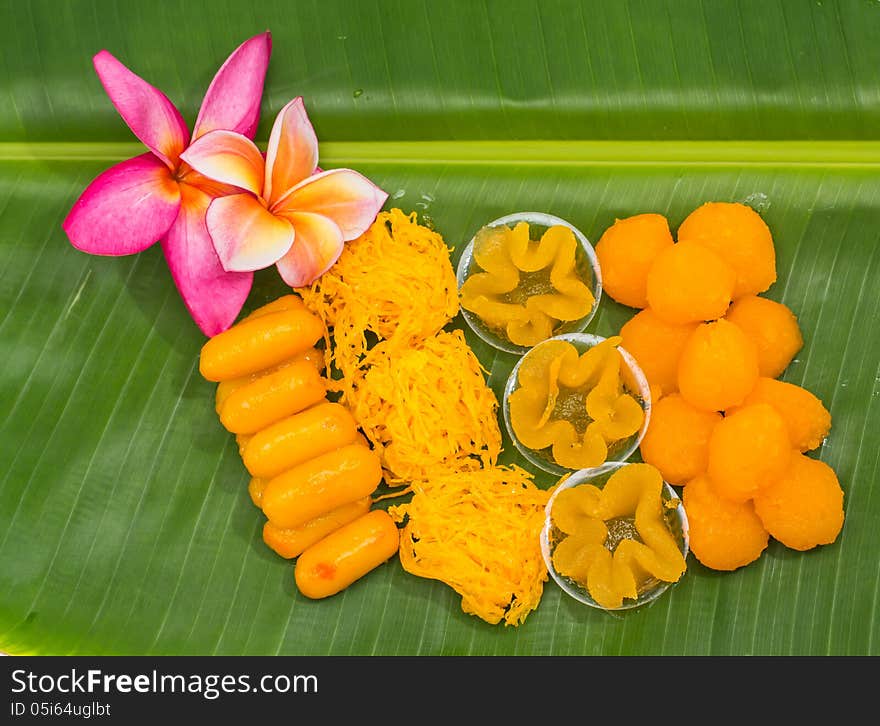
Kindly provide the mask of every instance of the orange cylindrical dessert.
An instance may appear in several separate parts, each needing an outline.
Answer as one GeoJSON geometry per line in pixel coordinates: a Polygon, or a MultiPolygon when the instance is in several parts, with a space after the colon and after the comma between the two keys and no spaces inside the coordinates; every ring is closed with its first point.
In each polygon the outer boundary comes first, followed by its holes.
{"type": "Polygon", "coordinates": [[[284,529],[275,526],[269,521],[265,521],[262,535],[264,543],[283,558],[290,559],[295,558],[308,548],[329,534],[366,513],[370,510],[372,503],[370,495],[349,503],[344,504],[297,527],[284,529]]]}
{"type": "Polygon", "coordinates": [[[262,502],[262,495],[269,480],[264,478],[252,477],[249,482],[248,487],[248,492],[253,504],[259,508],[261,508],[262,502]]]}
{"type": "Polygon", "coordinates": [[[346,407],[336,402],[325,401],[305,410],[276,422],[257,432],[248,443],[243,452],[243,462],[252,476],[273,477],[294,466],[314,457],[355,441],[358,433],[356,421],[346,407]]]}
{"type": "Polygon", "coordinates": [[[352,443],[304,462],[271,479],[263,492],[261,501],[264,514],[275,526],[284,529],[297,527],[340,506],[373,493],[384,476],[378,455],[360,443],[352,443]]]}
{"type": "Polygon", "coordinates": [[[295,581],[300,592],[307,597],[315,599],[327,597],[336,594],[392,557],[398,551],[400,539],[397,527],[388,513],[380,509],[376,509],[341,527],[308,548],[300,555],[295,568],[295,581]]]}
{"type": "Polygon", "coordinates": [[[230,393],[224,402],[219,413],[220,421],[227,430],[234,433],[253,434],[286,417],[297,413],[325,399],[327,391],[326,381],[317,371],[312,363],[304,360],[292,363],[266,375],[260,377],[230,393]]]}
{"type": "Polygon", "coordinates": [[[276,365],[311,348],[323,337],[324,327],[320,318],[305,309],[294,307],[289,309],[271,312],[242,320],[231,327],[208,340],[201,349],[199,367],[201,375],[208,380],[217,382],[248,375],[276,365]]]}
{"type": "Polygon", "coordinates": [[[237,390],[253,382],[257,379],[275,372],[282,368],[301,361],[307,361],[314,366],[316,371],[321,374],[325,367],[324,355],[323,351],[316,348],[309,349],[292,357],[275,366],[247,375],[236,378],[223,380],[218,383],[215,394],[215,410],[219,414],[224,404],[230,395],[237,390]]]}
{"type": "Polygon", "coordinates": [[[257,308],[247,315],[245,319],[252,319],[266,314],[283,311],[297,309],[305,309],[305,304],[300,296],[292,293],[277,298],[257,308]]]}

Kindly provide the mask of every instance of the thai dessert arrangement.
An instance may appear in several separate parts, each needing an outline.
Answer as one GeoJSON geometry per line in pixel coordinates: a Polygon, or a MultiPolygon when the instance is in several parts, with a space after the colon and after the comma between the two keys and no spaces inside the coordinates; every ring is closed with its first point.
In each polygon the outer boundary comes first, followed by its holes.
{"type": "Polygon", "coordinates": [[[104,50],[94,58],[95,68],[113,104],[147,151],[106,171],[88,185],[63,224],[72,245],[88,254],[132,255],[160,241],[173,278],[202,342],[198,364],[201,385],[212,388],[214,411],[205,410],[205,424],[223,427],[240,456],[242,501],[262,523],[262,542],[279,559],[278,577],[294,579],[297,593],[310,601],[333,597],[349,587],[367,587],[379,568],[399,567],[409,576],[442,582],[458,594],[463,611],[492,625],[523,626],[551,578],[601,612],[646,606],[696,569],[732,572],[756,562],[773,542],[798,552],[835,544],[844,522],[844,489],[818,449],[832,432],[830,411],[809,389],[784,380],[788,366],[806,343],[795,312],[773,297],[773,285],[787,270],[778,269],[772,232],[758,212],[737,200],[706,199],[673,230],[664,215],[648,208],[617,220],[592,243],[572,224],[545,210],[508,210],[510,219],[485,220],[469,240],[444,238],[442,217],[429,224],[355,169],[319,167],[318,140],[300,96],[281,107],[263,150],[254,141],[271,42],[268,32],[245,41],[220,67],[191,131],[169,99],[104,50]],[[472,331],[510,359],[512,372],[503,396],[495,396],[483,362],[467,342],[472,331]],[[251,299],[254,272],[275,266],[286,290],[274,299],[251,299]],[[603,306],[623,307],[631,314],[613,335],[597,336],[591,324],[603,306]]]}

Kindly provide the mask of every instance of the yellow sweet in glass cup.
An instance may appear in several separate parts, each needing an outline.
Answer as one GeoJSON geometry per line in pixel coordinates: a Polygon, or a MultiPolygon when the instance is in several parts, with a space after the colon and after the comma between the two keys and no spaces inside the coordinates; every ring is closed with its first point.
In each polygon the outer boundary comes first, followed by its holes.
{"type": "Polygon", "coordinates": [[[619,346],[620,336],[608,338],[583,333],[557,336],[537,345],[519,360],[508,379],[503,398],[503,419],[515,447],[533,464],[548,472],[560,475],[577,469],[594,467],[610,460],[626,460],[637,448],[648,426],[651,405],[650,390],[644,375],[632,357],[619,346]]]}
{"type": "Polygon", "coordinates": [[[542,553],[550,574],[566,593],[585,604],[610,611],[631,609],[653,601],[685,574],[688,549],[688,521],[682,502],[654,466],[642,463],[609,462],[599,467],[578,471],[562,481],[547,503],[545,524],[541,537],[542,553]]]}
{"type": "Polygon", "coordinates": [[[484,341],[506,352],[523,353],[541,341],[562,333],[582,331],[594,317],[601,294],[601,275],[595,251],[584,235],[574,226],[558,217],[542,213],[524,212],[502,217],[482,227],[464,250],[457,269],[462,314],[468,324],[484,341]]]}

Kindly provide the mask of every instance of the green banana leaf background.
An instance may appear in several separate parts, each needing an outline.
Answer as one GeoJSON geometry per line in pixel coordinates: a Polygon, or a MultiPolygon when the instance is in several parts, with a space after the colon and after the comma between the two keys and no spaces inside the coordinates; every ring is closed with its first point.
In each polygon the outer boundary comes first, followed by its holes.
{"type": "MultiPolygon", "coordinates": [[[[864,0],[637,0],[568,2],[561,0],[183,0],[154,3],[70,0],[24,0],[0,6],[0,650],[14,654],[435,654],[596,655],[880,654],[880,311],[880,3],[864,0]],[[454,247],[453,261],[481,224],[515,210],[547,211],[575,223],[594,243],[615,218],[648,211],[666,214],[673,230],[691,210],[708,200],[752,203],[775,233],[779,279],[767,295],[792,307],[805,334],[805,346],[783,376],[818,395],[833,414],[833,431],[815,455],[835,467],[845,492],[845,526],[834,544],[799,553],[772,542],[758,562],[731,573],[712,572],[690,557],[686,576],[653,604],[617,615],[581,606],[548,579],[540,605],[519,628],[491,625],[462,611],[459,596],[444,584],[411,576],[393,559],[335,597],[313,602],[297,594],[291,565],[261,543],[262,518],[246,494],[247,477],[232,436],[222,429],[213,410],[214,385],[199,377],[198,357],[204,338],[185,311],[157,245],[137,256],[113,258],[84,255],[69,244],[60,224],[80,192],[99,171],[142,150],[113,108],[91,67],[91,56],[104,47],[172,98],[191,125],[214,70],[241,41],[268,28],[274,43],[257,140],[264,145],[275,113],[292,97],[302,94],[321,142],[321,167],[355,167],[390,193],[388,205],[416,212],[454,247]]],[[[499,395],[516,358],[490,349],[468,330],[469,339],[499,395]]],[[[634,312],[604,297],[590,331],[612,335],[634,312]]],[[[274,267],[259,273],[246,311],[285,291],[274,267]]],[[[523,462],[506,439],[503,461],[523,462]]]]}

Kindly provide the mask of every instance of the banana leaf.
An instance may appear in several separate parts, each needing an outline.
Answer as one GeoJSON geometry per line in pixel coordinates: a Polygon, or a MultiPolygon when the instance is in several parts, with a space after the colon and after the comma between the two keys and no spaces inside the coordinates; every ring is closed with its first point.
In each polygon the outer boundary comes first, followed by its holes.
{"type": "MultiPolygon", "coordinates": [[[[880,468],[880,81],[880,5],[864,1],[522,0],[221,1],[153,4],[35,0],[0,7],[0,455],[0,650],[15,654],[474,654],[557,655],[880,654],[880,498],[876,484],[880,468]],[[594,243],[615,218],[650,211],[666,214],[673,229],[703,201],[743,201],[756,207],[775,234],[779,280],[767,294],[796,311],[806,344],[783,377],[819,395],[834,417],[831,435],[815,455],[835,467],[845,492],[846,525],[835,544],[797,553],[774,542],[757,562],[728,574],[709,570],[690,557],[686,577],[651,605],[617,615],[581,606],[548,580],[540,606],[518,627],[491,625],[462,611],[459,596],[443,583],[411,576],[393,559],[335,597],[312,602],[296,592],[292,564],[274,555],[261,541],[262,520],[246,493],[247,477],[233,440],[213,415],[214,386],[199,377],[197,360],[204,337],[185,312],[158,247],[132,257],[93,257],[71,248],[60,223],[85,185],[109,164],[140,152],[91,70],[91,56],[104,47],[168,94],[191,124],[214,69],[241,40],[268,28],[274,39],[258,140],[264,145],[274,114],[295,95],[304,95],[321,143],[321,166],[356,168],[391,193],[388,204],[417,213],[452,245],[454,263],[479,225],[511,211],[546,211],[575,223],[594,243]]],[[[516,357],[490,349],[458,319],[499,397],[516,357]]],[[[633,312],[605,297],[589,330],[613,335],[633,312]]],[[[258,272],[247,310],[285,291],[275,270],[258,272]]],[[[502,460],[526,465],[506,438],[502,460]]]]}

